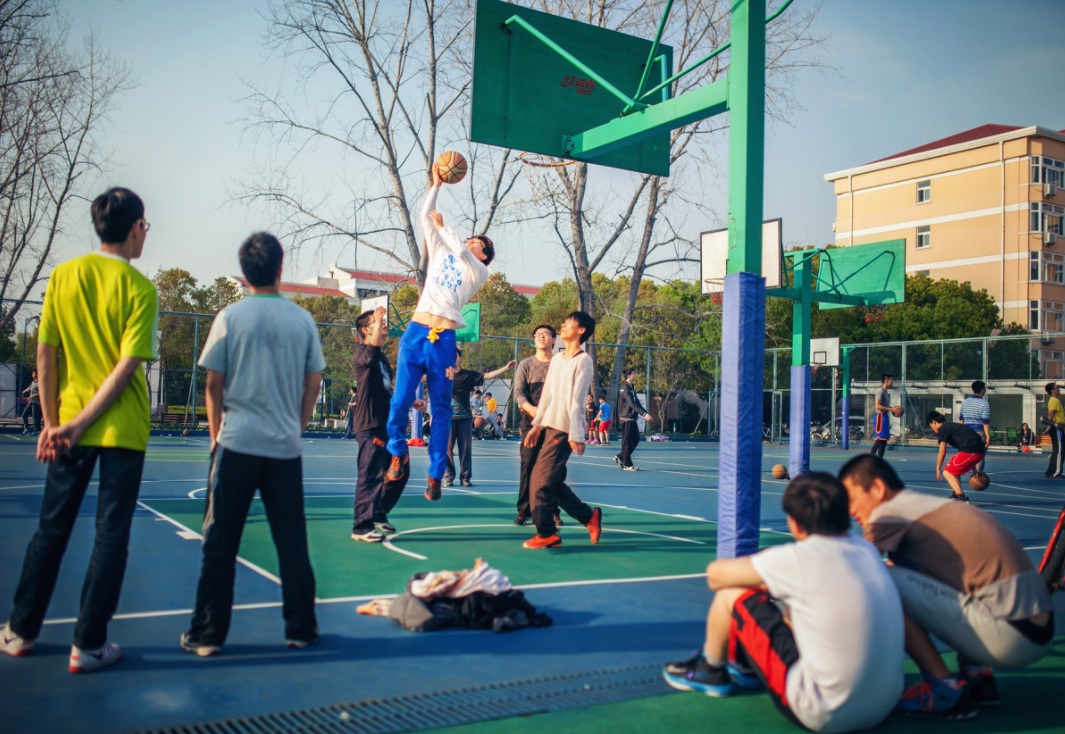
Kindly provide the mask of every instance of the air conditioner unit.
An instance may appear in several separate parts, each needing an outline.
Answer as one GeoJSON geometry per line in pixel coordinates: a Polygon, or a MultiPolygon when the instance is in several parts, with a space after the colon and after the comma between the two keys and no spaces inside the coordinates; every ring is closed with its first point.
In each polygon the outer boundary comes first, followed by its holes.
{"type": "Polygon", "coordinates": [[[1043,232],[1043,244],[1046,246],[1051,246],[1056,244],[1057,237],[1056,233],[1052,232],[1043,232]]]}
{"type": "Polygon", "coordinates": [[[1057,195],[1058,190],[1058,186],[1053,183],[1046,183],[1043,188],[1044,198],[1052,198],[1057,195]]]}
{"type": "Polygon", "coordinates": [[[1046,332],[1043,332],[1041,339],[1042,344],[1047,345],[1055,343],[1055,337],[1050,335],[1046,332]]]}

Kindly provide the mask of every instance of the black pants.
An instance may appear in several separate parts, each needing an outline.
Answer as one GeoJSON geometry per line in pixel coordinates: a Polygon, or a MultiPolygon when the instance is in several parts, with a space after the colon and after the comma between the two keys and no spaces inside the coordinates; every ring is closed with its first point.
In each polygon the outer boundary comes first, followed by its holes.
{"type": "Polygon", "coordinates": [[[117,607],[127,562],[130,528],[136,504],[145,456],[144,452],[126,449],[76,446],[48,467],[38,527],[28,546],[10,620],[12,630],[22,638],[32,640],[37,638],[55,586],[61,562],[98,457],[100,463],[95,542],[82,588],[79,615],[74,630],[74,644],[82,649],[95,650],[107,642],[107,626],[117,607]]]}
{"type": "Polygon", "coordinates": [[[456,468],[453,455],[456,447],[458,448],[459,462],[461,468],[459,476],[461,480],[468,481],[472,479],[472,440],[473,418],[465,419],[451,420],[451,426],[444,478],[452,482],[456,476],[456,468]]]}
{"type": "Polygon", "coordinates": [[[887,439],[874,438],[870,453],[876,457],[883,458],[888,443],[887,439]]]}
{"type": "MultiPolygon", "coordinates": [[[[531,516],[530,503],[530,480],[538,449],[534,448],[526,448],[524,445],[525,431],[521,435],[519,482],[518,496],[516,504],[518,515],[531,516]]],[[[564,466],[561,481],[565,482],[567,472],[564,466]]],[[[552,510],[553,515],[558,515],[558,510],[556,506],[552,510]]]]}
{"type": "Polygon", "coordinates": [[[1058,429],[1051,427],[1050,434],[1052,448],[1047,470],[1044,475],[1048,477],[1062,473],[1062,465],[1065,458],[1065,451],[1062,450],[1061,441],[1061,433],[1058,429]]]}
{"type": "Polygon", "coordinates": [[[353,433],[353,413],[349,407],[346,420],[346,427],[344,439],[346,440],[351,438],[353,433]]]}
{"type": "Polygon", "coordinates": [[[212,454],[203,527],[203,558],[195,608],[190,631],[192,639],[202,644],[222,645],[226,639],[231,620],[236,559],[245,522],[255,491],[259,490],[278,556],[283,598],[283,613],[286,639],[310,641],[316,638],[315,596],[316,584],[308,553],[306,522],[304,512],[301,458],[281,459],[255,456],[228,450],[219,445],[212,454]]]}
{"type": "Polygon", "coordinates": [[[29,419],[32,415],[33,426],[33,430],[38,433],[40,432],[41,410],[39,402],[32,400],[26,406],[21,417],[23,422],[24,430],[29,430],[29,419]]]}
{"type": "Polygon", "coordinates": [[[533,522],[536,526],[538,536],[549,537],[557,532],[554,516],[557,507],[562,509],[584,526],[591,520],[593,513],[592,508],[582,501],[565,482],[566,463],[571,453],[567,434],[552,428],[543,428],[536,446],[531,450],[530,503],[533,522]]]}
{"type": "Polygon", "coordinates": [[[391,455],[387,450],[387,430],[384,426],[355,434],[358,445],[358,472],[354,505],[353,533],[362,534],[374,529],[374,523],[387,521],[387,516],[397,503],[404,490],[410,475],[409,461],[404,463],[404,473],[402,478],[396,481],[388,481],[385,475],[391,460],[391,455]]]}
{"type": "Polygon", "coordinates": [[[631,456],[640,440],[638,421],[634,420],[624,420],[620,422],[620,440],[621,448],[619,456],[623,467],[628,467],[632,466],[631,456]]]}

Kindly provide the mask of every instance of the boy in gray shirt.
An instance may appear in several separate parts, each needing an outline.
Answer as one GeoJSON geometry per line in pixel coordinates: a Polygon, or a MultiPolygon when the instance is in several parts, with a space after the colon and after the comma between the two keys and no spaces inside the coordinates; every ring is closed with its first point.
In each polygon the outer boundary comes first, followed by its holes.
{"type": "Polygon", "coordinates": [[[245,520],[256,489],[260,494],[277,550],[282,584],[286,645],[303,649],[319,639],[315,613],[315,578],[309,559],[303,499],[300,433],[313,413],[325,364],[317,329],[309,313],[281,296],[279,290],[283,251],[276,237],[264,232],[251,235],[238,250],[241,268],[250,285],[251,295],[221,310],[214,321],[198,365],[208,370],[206,398],[211,440],[211,458],[203,530],[203,560],[191,628],[180,637],[181,648],[203,657],[221,652],[231,620],[236,557],[245,520]]]}

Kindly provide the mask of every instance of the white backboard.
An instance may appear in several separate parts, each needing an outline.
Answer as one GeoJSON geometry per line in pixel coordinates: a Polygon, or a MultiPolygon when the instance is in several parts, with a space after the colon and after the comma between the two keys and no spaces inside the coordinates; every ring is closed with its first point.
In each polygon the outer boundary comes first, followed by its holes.
{"type": "Polygon", "coordinates": [[[840,350],[838,337],[830,338],[810,339],[810,366],[817,366],[838,367],[840,364],[840,350]]]}
{"type": "MultiPolygon", "coordinates": [[[[701,233],[701,294],[706,295],[721,292],[723,280],[727,271],[728,245],[728,228],[701,233]]],[[[778,218],[763,223],[762,232],[762,262],[761,269],[767,288],[779,288],[782,284],[782,219],[778,218]]]]}
{"type": "Polygon", "coordinates": [[[361,312],[372,311],[379,307],[383,307],[387,311],[389,303],[389,298],[387,294],[380,296],[362,300],[360,306],[361,312]]]}

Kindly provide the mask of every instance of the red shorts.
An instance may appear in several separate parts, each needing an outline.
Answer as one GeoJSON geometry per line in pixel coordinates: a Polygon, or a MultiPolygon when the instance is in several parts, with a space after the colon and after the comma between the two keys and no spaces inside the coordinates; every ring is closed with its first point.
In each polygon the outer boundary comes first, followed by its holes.
{"type": "Polygon", "coordinates": [[[610,420],[599,421],[598,431],[601,433],[608,433],[610,428],[611,422],[610,420]]]}
{"type": "Polygon", "coordinates": [[[985,458],[985,454],[967,453],[958,451],[951,459],[944,468],[944,471],[955,476],[962,476],[974,468],[979,462],[985,458]]]}
{"type": "Polygon", "coordinates": [[[729,644],[729,661],[753,669],[781,713],[792,722],[805,729],[792,712],[787,698],[786,683],[788,669],[799,660],[799,652],[790,626],[785,622],[782,612],[766,593],[750,590],[734,603],[729,644]]]}

